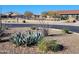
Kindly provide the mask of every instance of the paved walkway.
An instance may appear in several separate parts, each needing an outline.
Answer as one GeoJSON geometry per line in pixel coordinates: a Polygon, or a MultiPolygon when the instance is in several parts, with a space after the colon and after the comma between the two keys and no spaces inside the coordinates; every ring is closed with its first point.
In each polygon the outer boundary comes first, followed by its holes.
{"type": "MultiPolygon", "coordinates": [[[[79,21],[78,21],[75,23],[67,23],[64,21],[48,21],[42,20],[44,21],[40,20],[27,20],[26,23],[17,23],[20,24],[43,24],[56,25],[64,25],[75,26],[79,26],[79,21]]],[[[16,23],[5,23],[8,24],[18,24],[16,23]]]]}

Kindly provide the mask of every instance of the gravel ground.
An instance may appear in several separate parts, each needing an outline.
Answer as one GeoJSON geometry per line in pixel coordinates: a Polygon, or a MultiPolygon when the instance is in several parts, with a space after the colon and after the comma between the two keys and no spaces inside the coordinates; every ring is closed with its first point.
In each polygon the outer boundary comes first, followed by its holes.
{"type": "MultiPolygon", "coordinates": [[[[74,34],[76,33],[70,34],[64,34],[63,32],[63,35],[61,30],[51,29],[53,30],[49,30],[49,32],[51,35],[44,38],[51,40],[57,40],[58,42],[59,43],[64,45],[65,47],[66,48],[62,51],[56,52],[55,53],[50,51],[47,53],[52,54],[50,53],[59,54],[78,54],[79,52],[79,34],[74,34]],[[52,33],[53,33],[53,34],[52,35],[52,33]]],[[[15,45],[10,42],[4,39],[8,38],[7,39],[9,38],[5,37],[1,37],[2,41],[0,41],[0,53],[2,54],[6,53],[4,54],[38,54],[39,52],[37,46],[29,47],[25,47],[19,46],[21,47],[16,47],[15,45]]],[[[16,29],[11,29],[6,31],[6,32],[11,33],[17,32],[18,30],[19,29],[19,31],[24,31],[26,28],[24,30],[20,28],[15,28],[16,29]]],[[[10,37],[9,35],[8,37],[10,37]]]]}
{"type": "MultiPolygon", "coordinates": [[[[57,52],[55,53],[59,53],[63,54],[61,53],[66,54],[78,54],[79,52],[79,35],[75,34],[66,34],[64,35],[60,36],[62,35],[56,36],[51,36],[53,37],[49,36],[51,37],[46,37],[46,39],[53,40],[57,40],[57,42],[65,46],[65,49],[62,51],[57,52]]],[[[52,53],[53,53],[53,52],[52,51],[52,53]]]]}

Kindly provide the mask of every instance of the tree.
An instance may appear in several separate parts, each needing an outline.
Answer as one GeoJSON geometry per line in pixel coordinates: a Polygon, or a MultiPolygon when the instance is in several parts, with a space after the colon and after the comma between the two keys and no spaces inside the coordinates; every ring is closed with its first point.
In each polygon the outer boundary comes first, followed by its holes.
{"type": "Polygon", "coordinates": [[[18,23],[18,19],[19,21],[18,16],[21,15],[17,12],[8,12],[8,17],[11,18],[16,18],[17,19],[17,23],[18,23]]]}
{"type": "Polygon", "coordinates": [[[43,16],[47,16],[49,14],[46,12],[42,12],[41,15],[43,16]]]}
{"type": "Polygon", "coordinates": [[[68,20],[69,18],[69,16],[67,15],[61,15],[61,20],[68,20]]]}
{"type": "Polygon", "coordinates": [[[12,17],[13,12],[9,12],[8,15],[11,19],[12,17]]]}
{"type": "Polygon", "coordinates": [[[24,13],[24,17],[25,15],[29,20],[30,18],[33,14],[32,12],[31,12],[27,11],[24,13]]]}
{"type": "Polygon", "coordinates": [[[61,16],[57,13],[59,12],[53,11],[48,11],[48,15],[51,16],[55,17],[56,18],[57,18],[61,16]]]}

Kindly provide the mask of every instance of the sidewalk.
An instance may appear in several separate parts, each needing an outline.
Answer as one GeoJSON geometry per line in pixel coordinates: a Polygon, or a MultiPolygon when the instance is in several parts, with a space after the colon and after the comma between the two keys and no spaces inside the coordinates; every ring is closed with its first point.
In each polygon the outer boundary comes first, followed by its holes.
{"type": "Polygon", "coordinates": [[[26,20],[26,23],[5,23],[8,24],[43,24],[56,25],[64,25],[75,26],[79,26],[79,21],[78,21],[75,23],[67,23],[64,21],[51,21],[39,20],[26,20]]]}

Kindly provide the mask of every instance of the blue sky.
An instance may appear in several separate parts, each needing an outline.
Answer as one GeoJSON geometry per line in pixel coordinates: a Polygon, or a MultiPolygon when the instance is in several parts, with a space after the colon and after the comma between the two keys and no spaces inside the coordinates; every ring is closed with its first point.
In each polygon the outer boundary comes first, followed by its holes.
{"type": "Polygon", "coordinates": [[[44,11],[57,10],[79,10],[79,5],[0,5],[0,12],[4,13],[14,11],[12,12],[17,12],[22,14],[26,11],[30,11],[34,13],[35,14],[39,14],[44,11]]]}

